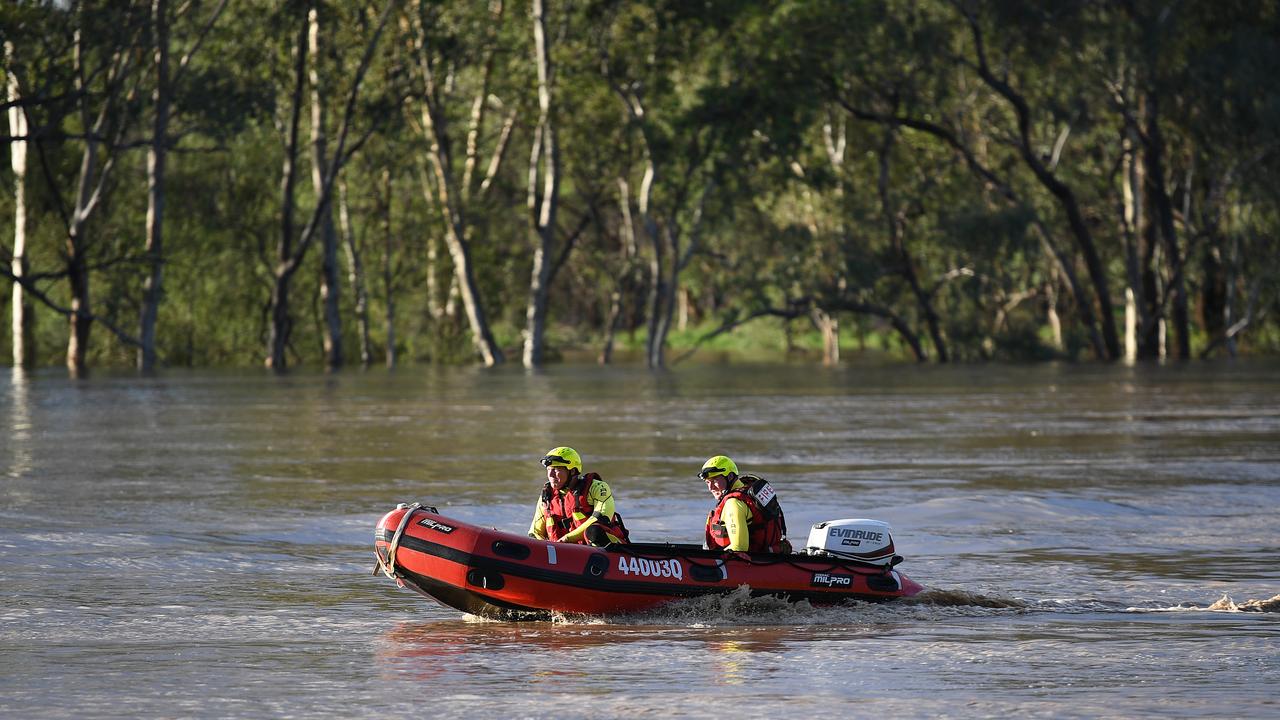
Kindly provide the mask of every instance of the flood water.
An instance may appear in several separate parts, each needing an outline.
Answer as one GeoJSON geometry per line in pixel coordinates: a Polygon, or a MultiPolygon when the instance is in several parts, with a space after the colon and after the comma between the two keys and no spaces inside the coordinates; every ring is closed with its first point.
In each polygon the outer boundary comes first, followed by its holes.
{"type": "Polygon", "coordinates": [[[259,373],[169,372],[153,380],[102,374],[75,383],[54,372],[0,376],[0,717],[726,717],[974,717],[1278,717],[1280,700],[1280,367],[1273,362],[1130,368],[1121,366],[945,367],[680,366],[672,372],[562,365],[534,375],[516,369],[424,369],[273,376],[259,373]],[[723,452],[775,484],[797,541],[819,520],[866,516],[890,522],[904,572],[930,589],[913,601],[819,608],[739,595],[690,601],[642,616],[509,624],[470,618],[371,575],[374,523],[398,502],[423,502],[459,519],[524,533],[543,478],[537,458],[562,443],[574,446],[610,482],[634,540],[698,542],[711,497],[694,475],[706,457],[723,452]]]}

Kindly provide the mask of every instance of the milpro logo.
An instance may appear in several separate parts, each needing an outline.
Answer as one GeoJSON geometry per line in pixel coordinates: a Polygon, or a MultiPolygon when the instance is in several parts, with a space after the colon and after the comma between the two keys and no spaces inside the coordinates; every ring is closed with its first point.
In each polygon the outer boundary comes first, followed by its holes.
{"type": "Polygon", "coordinates": [[[429,518],[425,518],[416,523],[421,526],[447,534],[453,532],[455,528],[451,526],[440,523],[429,518]]]}
{"type": "Polygon", "coordinates": [[[815,573],[812,578],[811,587],[851,587],[853,578],[852,576],[823,573],[815,573]]]}

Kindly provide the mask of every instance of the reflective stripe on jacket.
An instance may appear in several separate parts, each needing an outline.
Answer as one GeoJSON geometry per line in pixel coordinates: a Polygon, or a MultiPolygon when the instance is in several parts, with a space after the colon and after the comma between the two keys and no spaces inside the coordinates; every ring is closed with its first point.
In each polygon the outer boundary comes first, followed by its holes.
{"type": "MultiPolygon", "coordinates": [[[[594,523],[611,536],[611,541],[624,542],[628,541],[628,534],[618,513],[614,512],[608,517],[596,509],[598,505],[592,502],[592,495],[601,499],[600,505],[611,498],[610,488],[595,472],[579,477],[576,482],[557,493],[551,492],[549,486],[545,490],[546,499],[544,505],[545,533],[550,540],[559,541],[579,527],[589,522],[594,514],[594,523]]],[[[581,544],[588,544],[586,537],[580,534],[575,541],[581,544]]]]}

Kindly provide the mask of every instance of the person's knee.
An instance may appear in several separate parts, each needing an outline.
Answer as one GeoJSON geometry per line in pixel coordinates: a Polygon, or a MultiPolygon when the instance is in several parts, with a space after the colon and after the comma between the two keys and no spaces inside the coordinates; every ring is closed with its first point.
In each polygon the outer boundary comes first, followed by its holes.
{"type": "Polygon", "coordinates": [[[597,525],[592,525],[586,529],[584,535],[590,545],[601,547],[608,545],[611,541],[605,530],[597,525]]]}

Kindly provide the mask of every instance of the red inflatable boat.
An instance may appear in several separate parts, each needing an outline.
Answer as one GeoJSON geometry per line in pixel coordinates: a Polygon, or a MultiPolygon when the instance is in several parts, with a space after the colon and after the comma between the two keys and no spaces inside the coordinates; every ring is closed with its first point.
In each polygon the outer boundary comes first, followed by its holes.
{"type": "Polygon", "coordinates": [[[454,520],[417,504],[399,506],[379,520],[375,533],[376,571],[448,606],[474,615],[507,619],[545,619],[551,612],[604,615],[646,610],[677,599],[728,593],[745,584],[753,595],[771,595],[829,605],[848,599],[883,601],[917,594],[923,588],[893,568],[901,558],[893,555],[881,564],[812,554],[754,554],[739,558],[689,545],[641,543],[603,548],[545,541],[454,520]]]}

